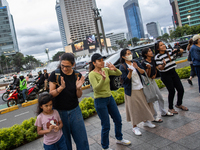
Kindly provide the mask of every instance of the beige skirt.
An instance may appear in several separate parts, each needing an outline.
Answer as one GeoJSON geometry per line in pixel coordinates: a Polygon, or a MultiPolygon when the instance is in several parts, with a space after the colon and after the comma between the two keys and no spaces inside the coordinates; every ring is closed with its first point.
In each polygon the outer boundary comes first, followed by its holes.
{"type": "Polygon", "coordinates": [[[133,126],[139,124],[141,122],[149,120],[149,121],[153,121],[154,119],[153,114],[154,116],[155,110],[154,112],[153,104],[151,103],[147,103],[146,98],[144,94],[142,89],[140,90],[132,90],[131,95],[132,96],[129,96],[125,94],[125,101],[126,113],[127,121],[132,123],[133,126]]]}

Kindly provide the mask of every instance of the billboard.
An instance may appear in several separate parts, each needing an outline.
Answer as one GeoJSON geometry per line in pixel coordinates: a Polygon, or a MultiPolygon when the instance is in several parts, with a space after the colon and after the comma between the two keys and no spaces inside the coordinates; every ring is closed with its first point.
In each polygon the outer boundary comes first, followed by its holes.
{"type": "Polygon", "coordinates": [[[89,35],[91,36],[86,36],[86,40],[88,45],[93,45],[97,42],[96,41],[95,35],[89,35]]]}
{"type": "Polygon", "coordinates": [[[84,42],[83,41],[75,44],[74,45],[75,51],[79,51],[84,50],[84,42]]]}

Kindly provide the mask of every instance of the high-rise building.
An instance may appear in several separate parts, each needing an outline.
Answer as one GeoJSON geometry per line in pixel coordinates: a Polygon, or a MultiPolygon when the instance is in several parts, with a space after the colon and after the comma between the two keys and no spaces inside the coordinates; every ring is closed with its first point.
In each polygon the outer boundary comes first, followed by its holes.
{"type": "Polygon", "coordinates": [[[168,30],[168,31],[170,34],[173,30],[174,32],[174,27],[170,27],[169,25],[168,30]]]}
{"type": "Polygon", "coordinates": [[[165,26],[163,29],[163,34],[167,33],[167,28],[165,26]]]}
{"type": "Polygon", "coordinates": [[[60,33],[62,42],[63,48],[65,51],[65,46],[69,45],[67,43],[66,34],[63,21],[61,10],[60,5],[58,0],[56,3],[55,10],[56,8],[56,10],[58,22],[60,33]]]}
{"type": "Polygon", "coordinates": [[[113,34],[113,33],[106,34],[106,38],[109,38],[111,43],[111,46],[116,46],[116,47],[120,45],[116,44],[116,40],[117,41],[121,40],[126,39],[126,33],[122,32],[122,33],[113,34]]]}
{"type": "Polygon", "coordinates": [[[170,3],[172,7],[174,23],[177,25],[175,26],[185,26],[183,25],[187,24],[191,26],[198,25],[200,24],[200,0],[169,0],[170,3]]]}
{"type": "Polygon", "coordinates": [[[157,23],[157,28],[159,37],[160,36],[162,36],[161,27],[158,21],[157,23]]]}
{"type": "Polygon", "coordinates": [[[15,29],[14,24],[13,17],[10,13],[9,6],[6,0],[0,0],[0,55],[4,54],[5,55],[12,55],[17,53],[15,52],[19,52],[18,44],[15,29]]]}
{"type": "Polygon", "coordinates": [[[158,38],[156,37],[161,36],[161,30],[160,26],[158,22],[157,23],[155,22],[151,22],[146,24],[148,34],[149,33],[152,37],[153,35],[153,38],[158,38]]]}
{"type": "Polygon", "coordinates": [[[69,44],[77,40],[85,40],[87,35],[95,34],[96,32],[95,24],[94,19],[94,13],[92,9],[92,8],[96,8],[96,4],[95,0],[59,0],[60,6],[64,27],[67,44],[69,44]]]}
{"type": "Polygon", "coordinates": [[[140,11],[138,0],[129,0],[123,5],[126,18],[127,25],[128,29],[128,34],[130,34],[131,38],[135,37],[139,38],[143,38],[145,37],[144,32],[143,23],[140,11]]]}

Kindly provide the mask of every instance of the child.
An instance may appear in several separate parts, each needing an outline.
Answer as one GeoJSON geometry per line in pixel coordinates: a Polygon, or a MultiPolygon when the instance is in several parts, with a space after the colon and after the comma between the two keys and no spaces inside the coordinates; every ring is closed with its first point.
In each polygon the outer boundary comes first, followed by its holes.
{"type": "Polygon", "coordinates": [[[66,150],[67,148],[62,130],[63,124],[60,118],[58,111],[54,109],[52,109],[52,101],[53,97],[49,94],[47,93],[43,93],[45,94],[41,94],[38,101],[37,119],[35,123],[35,126],[37,126],[37,131],[38,135],[44,135],[44,139],[43,141],[45,150],[66,150]]]}

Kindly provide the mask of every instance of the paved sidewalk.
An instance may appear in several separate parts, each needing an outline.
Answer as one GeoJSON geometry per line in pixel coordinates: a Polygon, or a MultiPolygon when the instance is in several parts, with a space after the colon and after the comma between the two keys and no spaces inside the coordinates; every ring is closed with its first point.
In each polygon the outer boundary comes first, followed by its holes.
{"type": "MultiPolygon", "coordinates": [[[[188,84],[186,79],[182,80],[183,85],[185,90],[185,96],[184,94],[183,104],[189,108],[189,111],[187,112],[176,109],[179,113],[179,114],[172,117],[162,117],[164,123],[155,123],[157,127],[153,129],[147,127],[143,127],[143,123],[140,123],[139,126],[141,128],[142,136],[136,136],[132,131],[132,125],[126,121],[125,106],[124,104],[118,106],[123,120],[123,137],[131,141],[133,143],[129,146],[125,146],[119,145],[114,142],[116,142],[114,134],[114,125],[111,119],[110,142],[110,147],[114,150],[175,150],[200,150],[200,97],[198,91],[198,86],[197,79],[196,76],[193,80],[193,87],[188,84]]],[[[101,138],[101,128],[100,121],[97,115],[89,118],[85,120],[85,124],[89,141],[90,146],[90,150],[101,150],[100,140],[101,138]]],[[[43,146],[42,142],[43,138],[39,139],[18,148],[15,150],[43,150],[43,146]]],[[[165,100],[165,107],[167,111],[167,104],[168,106],[167,99],[168,93],[165,87],[160,90],[165,100]]],[[[73,144],[73,149],[76,150],[75,144],[73,144]]],[[[176,96],[175,101],[176,103],[176,96]]]]}

